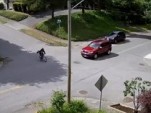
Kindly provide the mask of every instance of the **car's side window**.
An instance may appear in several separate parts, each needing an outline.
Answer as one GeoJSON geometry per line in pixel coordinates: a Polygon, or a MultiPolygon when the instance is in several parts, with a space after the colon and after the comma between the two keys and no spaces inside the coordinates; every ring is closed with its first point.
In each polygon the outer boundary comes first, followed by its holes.
{"type": "Polygon", "coordinates": [[[121,33],[118,33],[117,35],[118,37],[121,36],[121,33]]]}
{"type": "Polygon", "coordinates": [[[120,36],[124,36],[124,33],[122,32],[119,33],[120,36]]]}
{"type": "Polygon", "coordinates": [[[102,48],[102,44],[100,44],[99,48],[102,48]]]}
{"type": "Polygon", "coordinates": [[[103,48],[104,47],[104,43],[103,42],[100,46],[103,48]]]}
{"type": "Polygon", "coordinates": [[[107,46],[109,44],[107,43],[103,43],[102,46],[103,47],[107,46]]]}

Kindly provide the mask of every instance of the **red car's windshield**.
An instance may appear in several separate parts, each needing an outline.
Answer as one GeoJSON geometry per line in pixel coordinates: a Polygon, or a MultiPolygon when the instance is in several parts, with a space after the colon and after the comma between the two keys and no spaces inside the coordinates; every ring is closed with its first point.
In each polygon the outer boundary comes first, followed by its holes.
{"type": "Polygon", "coordinates": [[[93,43],[91,43],[87,46],[94,48],[98,48],[99,46],[99,44],[97,43],[91,42],[93,43]]]}

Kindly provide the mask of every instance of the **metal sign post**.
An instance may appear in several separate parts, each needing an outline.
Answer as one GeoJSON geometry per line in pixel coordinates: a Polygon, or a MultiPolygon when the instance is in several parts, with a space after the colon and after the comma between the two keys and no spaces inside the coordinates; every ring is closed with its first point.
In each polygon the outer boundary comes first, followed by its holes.
{"type": "Polygon", "coordinates": [[[106,78],[102,75],[96,83],[95,85],[100,91],[101,92],[100,97],[100,104],[99,108],[101,111],[101,107],[102,95],[102,91],[105,86],[107,83],[108,82],[106,78]]]}
{"type": "Polygon", "coordinates": [[[99,110],[101,110],[101,106],[102,98],[102,92],[101,90],[100,99],[100,103],[99,110]]]}

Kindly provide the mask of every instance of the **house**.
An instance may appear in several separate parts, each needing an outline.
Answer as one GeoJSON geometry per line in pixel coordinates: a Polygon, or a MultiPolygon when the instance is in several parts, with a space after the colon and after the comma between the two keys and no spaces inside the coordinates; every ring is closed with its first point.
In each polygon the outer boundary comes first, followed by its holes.
{"type": "Polygon", "coordinates": [[[0,0],[0,3],[3,3],[5,8],[6,9],[12,9],[12,2],[16,1],[14,0],[0,0]]]}

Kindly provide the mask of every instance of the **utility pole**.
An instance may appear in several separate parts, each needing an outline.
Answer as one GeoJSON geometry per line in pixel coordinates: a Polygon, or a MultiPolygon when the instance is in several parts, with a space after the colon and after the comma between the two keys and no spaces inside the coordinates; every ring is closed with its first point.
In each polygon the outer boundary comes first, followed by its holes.
{"type": "Polygon", "coordinates": [[[83,2],[85,0],[82,0],[74,6],[71,8],[71,0],[69,0],[67,1],[68,11],[68,77],[67,92],[67,102],[70,103],[71,99],[71,10],[73,9],[83,2]]]}
{"type": "Polygon", "coordinates": [[[71,97],[71,0],[68,0],[68,78],[67,93],[67,102],[70,103],[71,97]]]}

